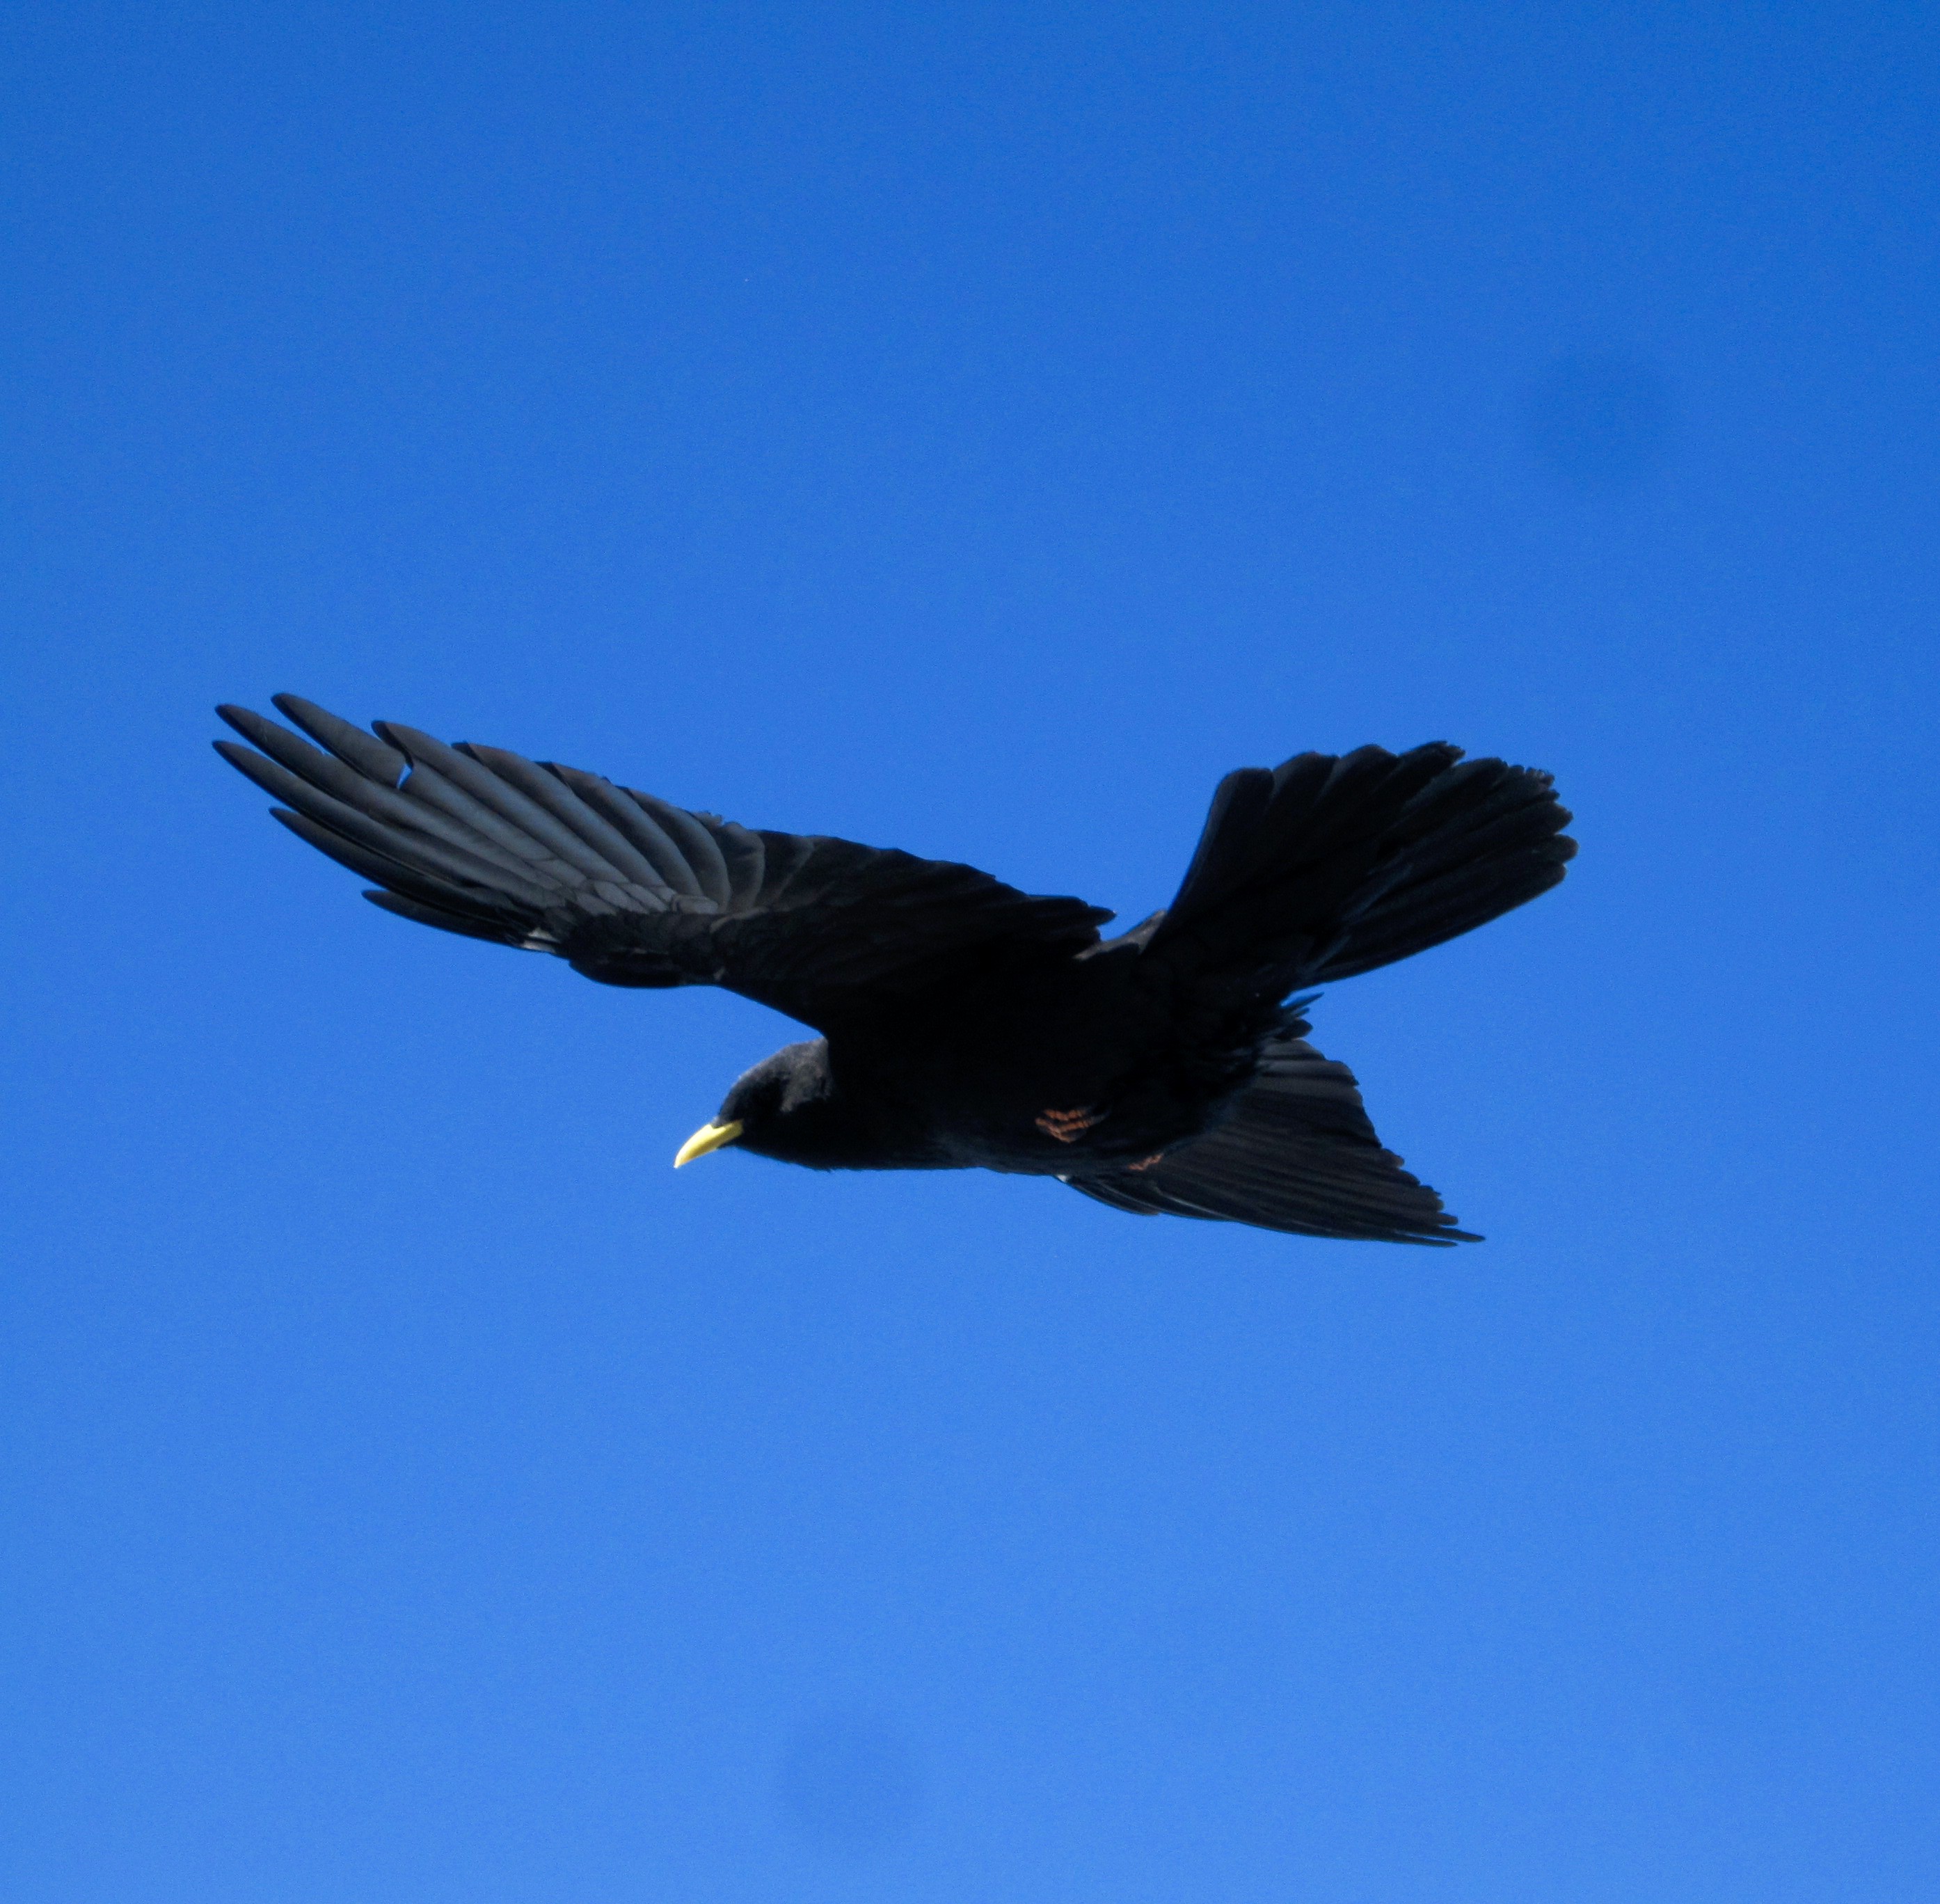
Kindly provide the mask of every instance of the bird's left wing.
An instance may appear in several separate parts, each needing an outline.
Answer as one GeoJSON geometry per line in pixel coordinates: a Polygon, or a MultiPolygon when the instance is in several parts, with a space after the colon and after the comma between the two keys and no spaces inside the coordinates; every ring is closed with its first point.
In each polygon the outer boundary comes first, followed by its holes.
{"type": "Polygon", "coordinates": [[[328,751],[249,709],[225,705],[217,712],[252,745],[215,743],[225,758],[285,805],[274,816],[319,850],[377,884],[366,896],[394,914],[457,933],[558,955],[599,982],[640,987],[711,984],[742,993],[819,1029],[892,998],[967,977],[1020,949],[1066,957],[1093,944],[1109,914],[1072,898],[1029,896],[973,868],[831,838],[752,830],[621,787],[597,775],[469,743],[451,748],[414,729],[380,722],[368,733],[295,696],[276,696],[276,708],[328,751]]]}

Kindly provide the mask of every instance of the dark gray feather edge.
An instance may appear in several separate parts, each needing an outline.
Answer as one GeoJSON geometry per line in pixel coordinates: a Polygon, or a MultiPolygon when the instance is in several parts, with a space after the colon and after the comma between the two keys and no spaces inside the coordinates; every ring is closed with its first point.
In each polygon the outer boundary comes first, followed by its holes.
{"type": "Polygon", "coordinates": [[[368,733],[303,697],[284,692],[272,697],[273,705],[351,767],[387,787],[394,788],[409,765],[405,757],[368,733]]]}
{"type": "Polygon", "coordinates": [[[378,908],[419,924],[496,944],[517,945],[520,941],[520,929],[471,917],[444,907],[421,902],[388,889],[366,889],[361,896],[378,908]]]}
{"type": "MultiPolygon", "coordinates": [[[[496,788],[499,784],[487,770],[420,731],[388,722],[379,722],[380,730],[410,754],[414,770],[400,789],[404,797],[434,804],[528,862],[542,862],[553,857],[541,841],[516,822],[507,818],[496,803],[473,789],[480,780],[496,788]]],[[[577,869],[571,869],[566,885],[578,883],[577,869]]]]}
{"type": "Polygon", "coordinates": [[[673,840],[698,881],[701,893],[722,906],[730,903],[734,887],[721,851],[709,828],[693,814],[655,796],[634,789],[624,790],[642,807],[673,840]]]}
{"type": "Polygon", "coordinates": [[[618,877],[633,883],[663,888],[666,883],[657,869],[616,827],[583,800],[560,777],[510,751],[465,743],[459,750],[475,757],[569,829],[609,869],[604,877],[618,877]]]}
{"type": "MultiPolygon", "coordinates": [[[[487,835],[443,812],[371,780],[250,709],[225,704],[217,709],[220,717],[276,763],[316,789],[389,825],[430,836],[454,848],[529,877],[530,865],[523,856],[508,853],[487,835]]],[[[224,753],[232,765],[242,765],[234,752],[224,753]]]]}
{"type": "Polygon", "coordinates": [[[540,764],[626,837],[654,868],[661,883],[688,897],[703,897],[701,885],[674,842],[629,792],[597,774],[551,762],[540,764]]]}
{"type": "MultiPolygon", "coordinates": [[[[578,828],[522,784],[512,770],[523,767],[535,784],[544,783],[565,802],[578,807],[560,785],[514,755],[462,743],[452,751],[468,767],[470,777],[462,783],[477,797],[486,798],[482,789],[490,789],[489,803],[505,818],[546,846],[554,855],[592,879],[629,880],[637,876],[591,844],[578,828]]],[[[588,822],[593,817],[578,808],[588,822]]]]}
{"type": "Polygon", "coordinates": [[[364,877],[427,905],[458,911],[483,920],[499,920],[526,930],[535,920],[527,909],[511,903],[502,891],[487,891],[449,883],[371,850],[300,813],[273,808],[271,816],[327,856],[364,877]]]}
{"type": "Polygon", "coordinates": [[[522,866],[507,866],[493,859],[419,835],[404,833],[313,786],[277,764],[230,743],[213,743],[224,758],[275,798],[283,800],[317,827],[381,856],[386,863],[413,867],[461,889],[468,885],[499,889],[536,908],[552,903],[554,896],[533,882],[522,866]]]}

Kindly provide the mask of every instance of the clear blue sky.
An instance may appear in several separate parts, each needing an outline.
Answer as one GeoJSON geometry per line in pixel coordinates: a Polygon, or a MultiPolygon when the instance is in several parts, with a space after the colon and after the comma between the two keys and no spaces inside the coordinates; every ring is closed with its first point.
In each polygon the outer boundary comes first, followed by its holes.
{"type": "Polygon", "coordinates": [[[6,23],[5,1145],[0,1386],[0,1892],[20,1904],[1785,1904],[1936,1896],[1934,880],[1940,34],[1913,6],[191,7],[23,6],[6,23]],[[1140,914],[1170,895],[1219,774],[1303,749],[1445,738],[1556,771],[1584,850],[1562,890],[1470,938],[1329,994],[1315,1035],[1359,1070],[1381,1131],[1489,1242],[1444,1254],[1120,1216],[1051,1185],[980,1175],[824,1178],[731,1154],[674,1176],[671,1152],[789,1026],[725,995],[629,995],[381,915],[209,752],[212,703],[279,690],[584,766],[749,822],[900,844],[1140,914]]]}

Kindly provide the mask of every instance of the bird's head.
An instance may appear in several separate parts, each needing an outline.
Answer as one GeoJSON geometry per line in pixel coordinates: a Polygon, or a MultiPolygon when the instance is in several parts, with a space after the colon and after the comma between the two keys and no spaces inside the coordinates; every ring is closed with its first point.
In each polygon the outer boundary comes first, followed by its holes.
{"type": "Polygon", "coordinates": [[[825,1041],[818,1040],[787,1046],[743,1074],[732,1087],[713,1118],[687,1140],[675,1158],[676,1168],[729,1145],[773,1158],[809,1164],[822,1161],[837,1134],[833,1084],[825,1041]]]}

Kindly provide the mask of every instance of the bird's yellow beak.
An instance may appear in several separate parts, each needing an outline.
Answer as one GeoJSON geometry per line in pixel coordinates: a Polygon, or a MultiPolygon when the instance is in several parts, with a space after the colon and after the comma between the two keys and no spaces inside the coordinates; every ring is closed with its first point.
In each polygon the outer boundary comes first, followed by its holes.
{"type": "Polygon", "coordinates": [[[742,1133],[744,1125],[737,1120],[722,1125],[710,1122],[694,1134],[681,1147],[674,1160],[674,1167],[679,1168],[691,1161],[734,1142],[742,1133]]]}

